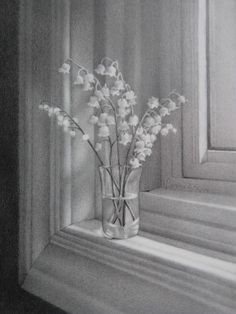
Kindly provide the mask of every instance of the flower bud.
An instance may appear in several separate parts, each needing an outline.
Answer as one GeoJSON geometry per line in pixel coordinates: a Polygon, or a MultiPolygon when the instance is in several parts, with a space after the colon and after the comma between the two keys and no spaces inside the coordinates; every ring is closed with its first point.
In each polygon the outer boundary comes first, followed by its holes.
{"type": "Polygon", "coordinates": [[[75,130],[71,129],[73,130],[70,130],[70,134],[73,138],[76,134],[75,130]]]}
{"type": "Polygon", "coordinates": [[[161,135],[163,136],[167,136],[169,132],[168,128],[165,127],[161,129],[161,135]]]}
{"type": "Polygon", "coordinates": [[[68,118],[64,118],[63,122],[63,126],[66,128],[68,128],[70,125],[70,120],[68,118]]]}
{"type": "Polygon", "coordinates": [[[74,85],[80,85],[84,84],[84,79],[80,74],[79,72],[75,81],[74,80],[74,85]]]}
{"type": "Polygon", "coordinates": [[[48,110],[48,116],[51,117],[54,113],[54,108],[52,107],[51,106],[48,110]]]}
{"type": "Polygon", "coordinates": [[[136,132],[137,137],[138,136],[142,135],[144,131],[142,127],[139,127],[136,132]]]}
{"type": "Polygon", "coordinates": [[[95,148],[96,151],[100,151],[102,148],[102,144],[100,143],[96,143],[95,148]]]}
{"type": "Polygon", "coordinates": [[[89,139],[89,135],[87,134],[83,134],[82,138],[84,141],[88,141],[89,139]]]}

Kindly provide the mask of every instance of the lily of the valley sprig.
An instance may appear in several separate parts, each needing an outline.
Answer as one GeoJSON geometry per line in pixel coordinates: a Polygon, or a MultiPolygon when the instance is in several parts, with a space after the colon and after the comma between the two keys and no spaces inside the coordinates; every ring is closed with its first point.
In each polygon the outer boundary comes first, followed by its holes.
{"type": "Polygon", "coordinates": [[[96,143],[92,143],[88,135],[81,127],[77,118],[71,116],[61,108],[50,105],[44,102],[40,104],[39,108],[48,112],[49,117],[56,117],[58,124],[73,137],[78,133],[82,134],[82,139],[88,143],[98,159],[101,166],[105,164],[100,153],[102,149],[104,142],[108,142],[110,147],[109,160],[111,167],[114,160],[112,157],[114,150],[116,154],[116,163],[121,166],[120,146],[127,148],[124,165],[128,165],[132,168],[140,167],[147,157],[151,155],[154,142],[155,142],[159,133],[163,136],[167,135],[171,132],[175,134],[177,130],[171,124],[164,121],[171,113],[180,107],[180,105],[186,102],[185,97],[174,91],[169,94],[167,98],[159,99],[155,97],[151,97],[148,101],[146,110],[140,119],[135,112],[135,107],[137,99],[135,93],[125,81],[120,71],[118,62],[105,57],[92,73],[82,66],[70,58],[59,68],[59,72],[66,75],[70,74],[72,65],[77,68],[77,73],[72,85],[81,88],[84,92],[90,91],[90,95],[88,99],[87,105],[93,109],[93,113],[89,118],[88,123],[97,128],[98,140],[96,143]],[[115,144],[116,150],[113,149],[115,144]]]}

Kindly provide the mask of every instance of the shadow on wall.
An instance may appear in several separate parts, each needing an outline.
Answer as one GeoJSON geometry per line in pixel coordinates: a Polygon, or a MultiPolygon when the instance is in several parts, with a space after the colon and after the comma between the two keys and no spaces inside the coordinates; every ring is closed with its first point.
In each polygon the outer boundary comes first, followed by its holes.
{"type": "Polygon", "coordinates": [[[18,28],[19,0],[1,0],[0,21],[0,27],[1,31],[0,40],[0,59],[2,64],[0,82],[1,93],[0,136],[0,234],[0,271],[1,275],[0,284],[0,313],[4,314],[45,313],[55,313],[59,314],[64,312],[21,290],[18,285],[18,224],[19,220],[18,209],[18,115],[18,28]]]}

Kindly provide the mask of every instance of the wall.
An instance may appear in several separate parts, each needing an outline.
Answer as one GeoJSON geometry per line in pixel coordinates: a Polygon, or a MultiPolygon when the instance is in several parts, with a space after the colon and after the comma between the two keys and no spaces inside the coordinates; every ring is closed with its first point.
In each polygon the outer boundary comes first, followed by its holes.
{"type": "Polygon", "coordinates": [[[19,221],[18,208],[18,108],[18,24],[19,0],[1,0],[0,21],[0,27],[1,31],[0,36],[0,58],[1,62],[0,95],[1,99],[0,104],[1,108],[0,121],[0,143],[1,147],[0,152],[0,270],[1,274],[0,285],[0,312],[17,314],[30,313],[58,314],[64,312],[21,290],[18,286],[18,225],[19,221]]]}
{"type": "Polygon", "coordinates": [[[14,280],[17,278],[17,267],[18,213],[18,177],[17,173],[18,167],[17,155],[18,115],[18,76],[17,72],[18,62],[17,32],[18,6],[18,0],[9,2],[4,0],[1,4],[0,18],[1,38],[1,72],[0,85],[1,91],[0,138],[0,143],[1,147],[0,152],[0,221],[1,225],[0,230],[0,263],[2,292],[6,285],[11,289],[15,288],[14,280]]]}
{"type": "MultiPolygon", "coordinates": [[[[124,1],[126,0],[97,0],[94,5],[95,9],[95,44],[94,48],[95,54],[95,64],[104,56],[118,60],[125,79],[133,88],[137,95],[138,102],[135,109],[140,113],[144,111],[149,97],[153,96],[160,97],[160,79],[161,56],[159,52],[161,35],[160,31],[161,25],[160,15],[161,1],[151,0],[146,1],[134,0],[124,1]]],[[[149,190],[160,186],[160,140],[158,139],[155,145],[152,156],[148,158],[148,161],[144,164],[143,169],[141,190],[149,190]]]]}

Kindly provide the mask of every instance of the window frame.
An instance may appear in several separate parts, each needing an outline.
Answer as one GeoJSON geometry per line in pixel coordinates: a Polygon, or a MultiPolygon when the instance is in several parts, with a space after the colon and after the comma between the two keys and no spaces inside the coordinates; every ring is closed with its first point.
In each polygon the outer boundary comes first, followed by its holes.
{"type": "MultiPolygon", "coordinates": [[[[206,35],[206,23],[208,0],[182,2],[181,31],[182,35],[182,51],[181,66],[182,80],[180,88],[189,100],[189,104],[185,105],[182,110],[176,118],[177,127],[179,132],[176,138],[172,140],[161,139],[162,168],[162,186],[167,188],[214,193],[218,193],[228,195],[234,195],[236,187],[235,178],[236,176],[235,169],[232,169],[232,164],[235,160],[235,152],[216,151],[208,148],[207,129],[207,92],[206,88],[207,84],[206,62],[207,58],[206,49],[206,36],[200,36],[204,31],[206,35]],[[198,20],[198,24],[193,22],[198,20]]],[[[169,81],[169,86],[165,87],[170,89],[175,84],[169,81]]],[[[173,50],[176,44],[173,37],[173,50]]],[[[163,79],[164,82],[168,82],[168,79],[163,79]]]]}

